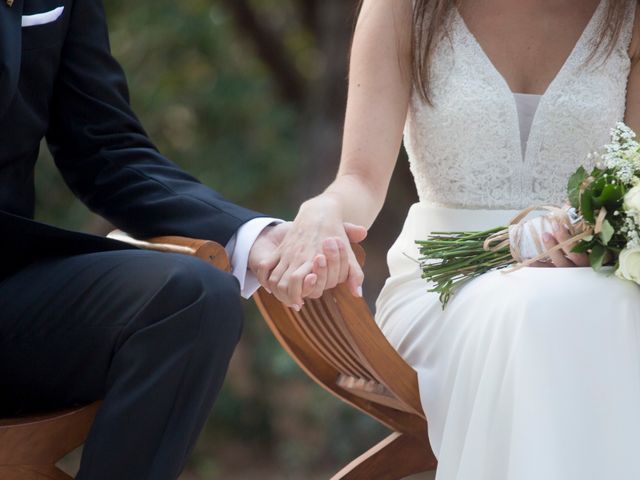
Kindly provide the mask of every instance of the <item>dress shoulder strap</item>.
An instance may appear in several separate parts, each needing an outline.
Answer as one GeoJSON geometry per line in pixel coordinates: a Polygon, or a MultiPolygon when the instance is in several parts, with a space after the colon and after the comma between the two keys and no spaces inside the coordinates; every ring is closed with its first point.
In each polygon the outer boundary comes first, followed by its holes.
{"type": "MultiPolygon", "coordinates": [[[[626,5],[626,11],[624,17],[623,24],[618,38],[616,44],[616,48],[618,48],[625,52],[628,52],[633,34],[637,6],[640,0],[627,0],[626,5]]],[[[605,15],[601,21],[605,21],[606,17],[605,15]]],[[[609,2],[613,0],[606,0],[609,2]]]]}

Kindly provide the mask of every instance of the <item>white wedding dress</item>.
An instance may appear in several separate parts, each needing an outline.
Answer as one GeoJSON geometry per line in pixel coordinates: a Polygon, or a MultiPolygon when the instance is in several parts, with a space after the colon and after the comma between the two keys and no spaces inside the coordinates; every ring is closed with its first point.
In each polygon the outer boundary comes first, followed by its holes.
{"type": "Polygon", "coordinates": [[[459,290],[443,312],[436,293],[429,293],[414,259],[419,256],[414,241],[426,238],[431,231],[485,229],[506,224],[519,209],[536,204],[559,204],[565,199],[567,178],[581,164],[589,166],[585,156],[608,142],[611,127],[624,118],[626,85],[630,69],[628,53],[636,0],[627,1],[629,10],[613,53],[606,60],[603,48],[591,64],[582,66],[597,38],[597,27],[606,14],[607,0],[602,0],[565,64],[542,96],[514,95],[454,9],[450,40],[440,41],[433,58],[431,87],[434,108],[413,95],[405,131],[405,142],[420,199],[410,210],[401,234],[388,253],[390,275],[377,302],[376,320],[386,336],[418,374],[421,398],[429,422],[428,436],[439,463],[437,480],[640,480],[640,286],[588,268],[526,268],[507,274],[496,271],[481,276],[459,290]]]}

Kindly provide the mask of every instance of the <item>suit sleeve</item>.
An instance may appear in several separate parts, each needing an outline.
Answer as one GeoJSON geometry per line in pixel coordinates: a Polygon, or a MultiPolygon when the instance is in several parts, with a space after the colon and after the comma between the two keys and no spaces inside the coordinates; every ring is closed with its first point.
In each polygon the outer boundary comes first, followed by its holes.
{"type": "Polygon", "coordinates": [[[233,204],[179,168],[161,155],[150,140],[130,107],[125,76],[121,68],[111,55],[105,16],[101,0],[75,0],[69,21],[69,28],[63,49],[54,94],[47,139],[56,164],[73,192],[92,210],[104,217],[118,227],[139,238],[161,235],[180,235],[214,240],[224,245],[245,222],[261,215],[233,204]]]}

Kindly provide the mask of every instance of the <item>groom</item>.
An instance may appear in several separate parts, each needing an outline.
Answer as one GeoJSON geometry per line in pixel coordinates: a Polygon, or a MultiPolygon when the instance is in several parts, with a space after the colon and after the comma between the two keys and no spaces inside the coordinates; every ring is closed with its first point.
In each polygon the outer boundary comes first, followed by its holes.
{"type": "MultiPolygon", "coordinates": [[[[241,333],[242,318],[239,294],[250,295],[258,284],[248,266],[263,265],[289,228],[287,223],[271,226],[273,220],[228,202],[159,154],[130,108],[124,75],[109,51],[107,30],[101,0],[0,0],[0,416],[66,407],[104,399],[86,443],[78,476],[80,480],[175,479],[180,474],[221,386],[229,359],[241,333]],[[94,211],[137,238],[175,234],[213,240],[227,246],[233,268],[233,276],[217,270],[196,258],[142,251],[105,238],[70,232],[34,222],[34,169],[41,138],[45,137],[58,167],[73,192],[94,211]]],[[[326,268],[339,268],[335,258],[326,268]]]]}

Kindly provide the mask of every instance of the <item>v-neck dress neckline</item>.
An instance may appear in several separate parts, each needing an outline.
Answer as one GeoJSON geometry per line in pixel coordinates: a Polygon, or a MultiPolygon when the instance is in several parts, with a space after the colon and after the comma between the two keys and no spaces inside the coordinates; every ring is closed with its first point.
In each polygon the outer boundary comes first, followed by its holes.
{"type": "Polygon", "coordinates": [[[521,149],[523,158],[524,158],[532,123],[540,101],[542,96],[539,94],[513,93],[517,108],[520,134],[521,149]]]}
{"type": "MultiPolygon", "coordinates": [[[[544,92],[540,94],[543,98],[562,75],[565,70],[575,56],[585,39],[591,32],[595,26],[598,15],[606,0],[599,0],[599,2],[571,51],[558,71],[549,84],[544,92]]],[[[455,17],[460,23],[464,31],[472,40],[484,62],[492,69],[510,93],[515,93],[511,89],[503,74],[499,71],[478,40],[468,27],[458,8],[454,4],[453,8],[455,17]]]]}
{"type": "Polygon", "coordinates": [[[517,98],[502,78],[481,54],[477,45],[451,11],[447,27],[434,48],[429,71],[430,102],[425,101],[417,88],[413,89],[404,130],[404,142],[420,201],[440,205],[478,209],[524,208],[536,204],[561,204],[566,198],[566,180],[580,166],[592,169],[596,160],[588,154],[601,148],[609,139],[610,129],[625,118],[627,85],[631,68],[629,49],[633,32],[637,0],[625,0],[624,21],[619,35],[609,47],[597,48],[599,29],[612,0],[602,0],[565,63],[540,100],[535,112],[524,154],[522,150],[517,98]]]}
{"type": "MultiPolygon", "coordinates": [[[[571,72],[572,68],[579,59],[579,54],[583,49],[583,44],[593,37],[600,17],[607,0],[600,0],[593,13],[571,51],[558,71],[545,90],[540,96],[537,107],[532,119],[527,143],[524,149],[519,149],[514,155],[521,158],[521,163],[526,164],[529,156],[530,146],[538,139],[539,117],[543,114],[545,105],[549,97],[553,95],[556,89],[560,88],[567,75],[571,72]]],[[[453,11],[454,17],[463,35],[467,37],[478,56],[482,65],[496,81],[496,85],[501,94],[506,97],[511,106],[512,114],[512,126],[514,140],[521,137],[519,114],[515,96],[505,78],[492,61],[474,35],[467,26],[458,8],[454,4],[453,11]]],[[[520,145],[520,141],[514,141],[514,145],[520,145]]]]}

